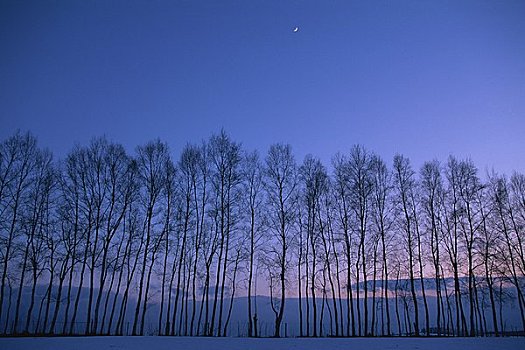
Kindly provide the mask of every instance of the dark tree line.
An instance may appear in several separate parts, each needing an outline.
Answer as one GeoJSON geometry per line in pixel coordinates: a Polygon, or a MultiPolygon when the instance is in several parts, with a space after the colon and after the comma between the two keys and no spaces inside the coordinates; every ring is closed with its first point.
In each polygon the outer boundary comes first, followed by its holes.
{"type": "Polygon", "coordinates": [[[285,316],[298,318],[300,336],[450,335],[463,336],[503,335],[506,330],[503,306],[509,302],[517,305],[522,328],[525,332],[525,175],[516,173],[509,177],[492,172],[483,180],[473,162],[450,156],[446,163],[426,162],[418,171],[403,155],[395,155],[391,168],[377,155],[358,145],[334,157],[329,171],[316,157],[308,156],[298,165],[289,145],[273,144],[263,158],[256,152],[247,152],[223,131],[200,144],[188,144],[174,160],[167,144],[155,139],[129,155],[122,145],[98,137],[87,146],[77,146],[62,160],[53,160],[51,153],[39,147],[33,135],[17,133],[0,144],[0,332],[4,334],[124,334],[125,320],[132,319],[130,333],[144,335],[146,319],[157,319],[155,333],[162,335],[190,335],[227,336],[237,296],[247,296],[246,322],[249,337],[259,336],[256,295],[269,295],[274,318],[274,336],[282,336],[286,300],[298,298],[298,314],[285,316]],[[157,314],[148,310],[152,303],[160,306],[157,314]]]}

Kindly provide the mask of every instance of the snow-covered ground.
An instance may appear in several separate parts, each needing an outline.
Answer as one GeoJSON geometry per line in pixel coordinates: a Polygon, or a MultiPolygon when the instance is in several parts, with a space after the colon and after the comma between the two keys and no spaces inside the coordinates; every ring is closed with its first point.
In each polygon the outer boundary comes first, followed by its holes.
{"type": "Polygon", "coordinates": [[[134,349],[155,350],[211,350],[215,349],[226,350],[272,350],[289,349],[312,350],[341,350],[346,349],[355,350],[403,349],[412,350],[418,349],[443,350],[496,349],[500,350],[525,349],[525,338],[385,338],[359,338],[349,339],[319,338],[315,339],[297,338],[283,338],[279,339],[265,338],[258,339],[242,338],[211,338],[189,337],[82,337],[60,338],[0,338],[0,350],[86,350],[90,349],[101,350],[134,349]]]}

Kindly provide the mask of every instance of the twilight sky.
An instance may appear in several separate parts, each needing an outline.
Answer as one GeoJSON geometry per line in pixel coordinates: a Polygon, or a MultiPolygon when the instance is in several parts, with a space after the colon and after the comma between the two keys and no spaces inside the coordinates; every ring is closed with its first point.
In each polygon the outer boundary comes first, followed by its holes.
{"type": "Polygon", "coordinates": [[[157,136],[168,142],[176,155],[187,141],[198,142],[223,128],[248,149],[258,148],[263,154],[272,142],[291,143],[299,163],[308,152],[318,156],[327,164],[337,151],[347,152],[352,144],[359,143],[383,156],[390,163],[395,152],[406,154],[417,168],[425,161],[435,158],[444,161],[451,152],[459,157],[471,156],[482,172],[491,167],[508,174],[513,170],[525,171],[525,1],[287,1],[281,0],[269,1],[19,1],[1,0],[0,8],[0,140],[4,139],[18,129],[31,131],[60,158],[76,143],[87,144],[93,136],[105,135],[131,149],[157,136]]]}

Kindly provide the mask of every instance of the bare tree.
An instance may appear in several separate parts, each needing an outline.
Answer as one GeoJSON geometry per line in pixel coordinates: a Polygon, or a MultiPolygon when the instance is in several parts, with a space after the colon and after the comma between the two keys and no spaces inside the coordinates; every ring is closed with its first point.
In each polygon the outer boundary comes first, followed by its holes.
{"type": "MultiPolygon", "coordinates": [[[[174,215],[177,197],[176,174],[176,169],[171,161],[166,163],[165,180],[165,185],[163,191],[163,195],[165,199],[165,211],[163,214],[163,220],[164,224],[162,232],[163,247],[164,259],[162,269],[161,296],[158,329],[160,335],[163,331],[163,316],[166,291],[171,294],[171,288],[167,289],[166,286],[166,280],[168,277],[168,256],[174,253],[171,251],[172,245],[169,243],[172,242],[171,237],[174,231],[173,227],[172,218],[174,215]]],[[[169,320],[169,310],[166,318],[169,320]]]]}
{"type": "Polygon", "coordinates": [[[334,205],[330,190],[331,186],[326,170],[322,166],[322,171],[321,173],[325,175],[326,182],[325,180],[324,188],[319,199],[319,226],[326,270],[324,277],[327,275],[332,299],[332,308],[328,303],[327,305],[329,310],[331,335],[340,336],[340,327],[342,327],[342,323],[339,323],[339,311],[338,311],[336,298],[337,298],[335,285],[334,281],[333,262],[336,261],[336,280],[339,281],[338,274],[337,254],[335,250],[335,245],[331,243],[334,238],[333,229],[334,205]],[[335,327],[335,334],[333,330],[332,323],[335,327]]]}
{"type": "MultiPolygon", "coordinates": [[[[515,246],[516,253],[517,253],[519,269],[521,276],[525,275],[525,196],[525,175],[515,172],[510,179],[510,200],[509,215],[517,242],[515,246]]],[[[525,307],[525,297],[522,291],[521,295],[523,308],[520,308],[523,329],[525,332],[525,315],[524,311],[525,307]]],[[[523,284],[519,287],[521,292],[525,287],[523,284]]],[[[520,293],[518,293],[518,300],[520,297],[520,293]]]]}
{"type": "MultiPolygon", "coordinates": [[[[280,337],[281,325],[284,313],[286,293],[286,284],[287,268],[289,256],[288,250],[291,243],[293,233],[292,229],[295,218],[294,200],[297,184],[297,175],[296,164],[289,145],[275,144],[270,147],[265,161],[266,165],[265,170],[265,186],[268,203],[269,231],[275,233],[275,243],[270,253],[271,262],[278,266],[278,272],[274,275],[280,280],[280,299],[277,306],[274,302],[272,294],[271,298],[272,304],[272,309],[275,315],[275,324],[274,337],[280,337]]],[[[273,288],[272,282],[273,278],[270,276],[270,292],[273,288]]]]}
{"type": "Polygon", "coordinates": [[[455,308],[456,314],[456,334],[465,336],[467,332],[467,327],[461,297],[461,293],[459,273],[460,247],[460,228],[459,215],[461,211],[460,207],[459,186],[460,176],[459,163],[454,157],[450,157],[447,164],[446,175],[448,182],[447,197],[447,202],[444,208],[444,218],[445,222],[442,226],[445,232],[443,233],[445,246],[450,262],[452,269],[454,281],[455,308]]]}
{"type": "Polygon", "coordinates": [[[254,323],[257,317],[256,315],[252,316],[253,309],[252,304],[252,296],[255,255],[261,235],[262,224],[263,194],[263,184],[262,171],[258,153],[254,152],[246,154],[244,159],[243,178],[244,205],[246,213],[249,230],[249,241],[248,254],[249,258],[247,295],[248,311],[248,336],[251,337],[255,336],[254,329],[254,323]]]}
{"type": "Polygon", "coordinates": [[[480,242],[478,252],[483,268],[484,277],[489,296],[494,335],[498,337],[499,335],[495,294],[495,283],[494,272],[497,270],[496,265],[496,259],[499,233],[497,227],[494,223],[492,212],[492,194],[495,189],[497,194],[497,177],[494,173],[490,178],[485,195],[478,197],[482,222],[481,229],[480,242]]]}
{"type": "Polygon", "coordinates": [[[193,186],[196,228],[194,243],[194,255],[195,257],[193,265],[192,284],[192,313],[190,329],[190,335],[193,335],[194,326],[194,322],[196,314],[196,290],[197,268],[200,260],[198,259],[204,249],[206,236],[207,224],[205,220],[207,210],[208,194],[208,181],[209,169],[206,155],[205,148],[201,147],[197,161],[198,170],[197,171],[197,176],[194,177],[192,182],[193,186]]]}
{"type": "Polygon", "coordinates": [[[310,287],[312,299],[313,321],[313,336],[317,337],[317,320],[316,285],[315,285],[317,273],[320,271],[316,264],[320,258],[316,252],[321,248],[321,234],[320,230],[321,218],[320,216],[321,196],[328,192],[327,176],[326,172],[320,161],[311,156],[307,156],[299,170],[301,185],[301,194],[306,210],[306,218],[305,218],[307,234],[307,240],[310,244],[311,263],[310,272],[310,287]]]}
{"type": "Polygon", "coordinates": [[[353,213],[353,219],[355,224],[358,241],[358,245],[356,265],[357,304],[358,322],[358,331],[359,335],[369,336],[368,279],[368,258],[367,249],[368,245],[369,221],[373,187],[371,167],[371,156],[366,149],[361,146],[354,146],[351,150],[347,165],[347,179],[350,192],[350,207],[353,213]],[[359,298],[360,279],[359,272],[361,270],[363,278],[363,305],[364,317],[363,324],[361,322],[361,316],[359,298]],[[363,325],[363,332],[360,331],[363,325]]]}
{"type": "Polygon", "coordinates": [[[460,224],[466,248],[467,258],[467,266],[469,298],[469,308],[470,330],[469,335],[473,337],[476,333],[475,318],[475,307],[476,299],[475,290],[474,263],[474,244],[481,221],[477,218],[479,215],[479,208],[476,200],[482,187],[477,176],[477,170],[471,161],[467,160],[459,163],[459,178],[458,185],[460,200],[460,224]]]}
{"type": "Polygon", "coordinates": [[[416,224],[413,215],[414,211],[413,207],[414,203],[411,200],[412,193],[415,185],[414,172],[411,167],[408,159],[400,155],[394,156],[394,184],[397,198],[395,204],[397,208],[398,218],[400,228],[404,233],[404,238],[405,248],[408,254],[409,259],[408,264],[409,277],[412,300],[414,308],[415,326],[415,335],[419,337],[419,311],[415,285],[414,259],[416,240],[414,227],[416,224]]]}
{"type": "Polygon", "coordinates": [[[217,335],[221,335],[223,316],[224,297],[227,266],[229,259],[229,251],[233,233],[235,229],[238,211],[235,205],[241,180],[240,168],[241,156],[240,145],[231,141],[228,135],[223,130],[220,134],[211,138],[209,144],[209,154],[212,165],[211,183],[216,194],[217,201],[215,210],[218,214],[219,223],[218,228],[220,233],[219,254],[217,262],[217,269],[213,307],[210,326],[210,334],[213,334],[215,329],[215,317],[217,309],[217,303],[219,301],[218,314],[217,335]],[[218,301],[219,293],[219,284],[220,286],[220,299],[218,301]]]}
{"type": "Polygon", "coordinates": [[[353,243],[350,226],[350,205],[351,201],[350,194],[350,190],[348,185],[347,164],[347,158],[341,155],[337,155],[333,160],[334,174],[334,184],[335,200],[337,207],[337,216],[339,229],[342,233],[344,245],[344,254],[346,261],[346,303],[347,307],[346,318],[346,332],[347,336],[356,336],[354,308],[351,273],[352,265],[352,255],[353,243]]]}
{"type": "Polygon", "coordinates": [[[391,336],[391,323],[389,303],[389,281],[387,244],[390,239],[389,235],[393,222],[391,216],[392,209],[391,202],[391,196],[390,192],[392,192],[391,175],[382,159],[377,156],[373,156],[371,160],[371,166],[373,174],[373,219],[381,244],[383,279],[381,285],[384,293],[383,297],[385,302],[387,335],[391,336]]]}
{"type": "MultiPolygon", "coordinates": [[[[22,293],[25,286],[25,279],[27,270],[30,263],[30,256],[31,248],[35,246],[36,241],[38,240],[39,228],[43,223],[46,216],[46,210],[49,210],[49,200],[53,185],[53,170],[51,166],[51,155],[49,152],[36,149],[33,156],[32,167],[28,176],[27,200],[22,203],[23,207],[20,208],[20,223],[19,230],[25,235],[22,251],[22,257],[17,298],[14,319],[13,331],[16,333],[20,332],[18,326],[19,322],[21,299],[22,293]]],[[[33,273],[33,280],[39,275],[38,266],[34,266],[33,273]]],[[[25,331],[29,327],[26,320],[26,324],[25,331]]]]}
{"type": "Polygon", "coordinates": [[[34,167],[37,150],[36,145],[36,140],[30,133],[24,134],[17,133],[7,140],[1,145],[0,158],[0,212],[3,224],[0,230],[2,244],[0,248],[0,252],[2,259],[2,273],[0,289],[0,316],[2,315],[5,290],[10,262],[14,256],[14,250],[17,239],[21,232],[21,216],[29,194],[28,189],[32,181],[31,174],[34,167]]]}
{"type": "Polygon", "coordinates": [[[440,270],[441,270],[441,261],[440,248],[442,240],[439,227],[441,220],[440,213],[443,205],[444,187],[439,164],[436,160],[432,162],[426,162],[421,169],[421,189],[422,193],[421,197],[423,213],[425,219],[425,223],[430,237],[430,247],[434,272],[436,296],[436,320],[437,334],[441,336],[442,328],[442,320],[443,316],[441,287],[442,281],[440,270]]]}
{"type": "Polygon", "coordinates": [[[157,220],[158,216],[162,217],[162,212],[161,197],[165,187],[166,175],[167,169],[171,161],[167,145],[157,140],[138,148],[137,153],[138,177],[139,181],[142,185],[140,192],[140,200],[142,208],[144,212],[144,249],[142,257],[142,262],[137,303],[135,311],[132,334],[134,335],[138,334],[143,335],[144,331],[144,324],[151,278],[152,270],[162,239],[163,220],[157,220]],[[140,329],[138,331],[140,307],[142,307],[142,311],[140,321],[140,329]]]}
{"type": "MultiPolygon", "coordinates": [[[[508,275],[508,280],[513,284],[516,290],[516,295],[523,327],[525,330],[525,319],[524,315],[525,303],[522,284],[519,277],[524,275],[522,270],[520,273],[520,249],[521,241],[520,232],[512,229],[511,216],[512,205],[510,200],[508,180],[503,177],[493,180],[491,192],[492,201],[498,230],[502,235],[500,238],[504,243],[505,250],[500,250],[501,258],[506,266],[502,274],[508,275]]],[[[514,186],[518,185],[517,180],[515,180],[514,186]]]]}

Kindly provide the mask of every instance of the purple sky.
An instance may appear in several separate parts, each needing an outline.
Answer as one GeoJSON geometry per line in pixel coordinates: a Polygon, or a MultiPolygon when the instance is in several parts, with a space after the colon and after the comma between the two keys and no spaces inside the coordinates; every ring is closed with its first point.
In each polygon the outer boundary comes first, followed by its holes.
{"type": "Polygon", "coordinates": [[[0,139],[4,139],[17,129],[30,130],[60,158],[77,142],[86,145],[91,137],[105,134],[111,139],[122,143],[129,149],[157,137],[167,141],[176,155],[187,141],[198,142],[223,128],[248,149],[258,148],[263,153],[274,141],[291,143],[299,162],[307,152],[319,156],[326,164],[337,151],[347,152],[352,144],[359,143],[383,156],[390,163],[395,152],[406,154],[417,168],[425,160],[436,158],[444,162],[451,152],[459,157],[471,156],[482,172],[489,166],[506,173],[525,170],[525,1],[282,1],[3,1],[0,6],[0,139]]]}

